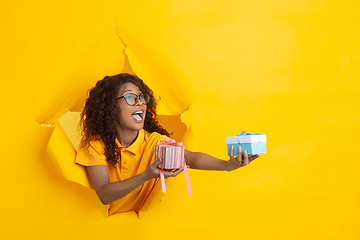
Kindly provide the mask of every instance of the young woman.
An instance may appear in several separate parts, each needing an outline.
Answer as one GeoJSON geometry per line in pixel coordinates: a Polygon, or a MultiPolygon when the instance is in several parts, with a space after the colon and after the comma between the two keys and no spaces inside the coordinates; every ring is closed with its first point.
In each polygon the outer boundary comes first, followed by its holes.
{"type": "MultiPolygon", "coordinates": [[[[154,161],[154,145],[159,144],[162,138],[169,138],[169,134],[158,122],[156,118],[156,101],[151,90],[139,77],[128,74],[120,74],[113,76],[107,76],[102,80],[98,81],[95,87],[91,89],[83,111],[81,115],[81,120],[83,139],[76,158],[76,163],[85,166],[90,180],[99,198],[103,204],[110,204],[109,214],[131,211],[139,212],[156,183],[156,179],[159,178],[159,170],[157,166],[161,163],[160,159],[154,161]]],[[[235,158],[233,154],[233,146],[231,147],[229,160],[225,161],[200,152],[191,152],[185,149],[185,158],[187,165],[191,168],[209,170],[231,171],[248,164],[259,156],[258,155],[248,156],[246,151],[235,158]]],[[[165,178],[177,176],[184,169],[181,168],[173,172],[164,172],[165,178]]]]}

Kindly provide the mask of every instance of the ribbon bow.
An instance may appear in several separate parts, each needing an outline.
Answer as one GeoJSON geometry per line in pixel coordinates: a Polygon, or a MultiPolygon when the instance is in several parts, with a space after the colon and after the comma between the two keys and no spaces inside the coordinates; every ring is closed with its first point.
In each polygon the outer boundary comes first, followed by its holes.
{"type": "MultiPolygon", "coordinates": [[[[184,172],[187,184],[188,190],[188,195],[191,196],[191,189],[190,182],[188,174],[186,162],[184,157],[183,162],[184,160],[184,172]]],[[[170,140],[165,138],[160,140],[162,144],[164,144],[169,145],[182,147],[183,145],[183,143],[182,142],[176,143],[175,140],[170,140]]],[[[165,194],[166,190],[165,181],[163,170],[159,168],[160,177],[162,186],[162,190],[165,194]]]]}
{"type": "Polygon", "coordinates": [[[174,140],[170,140],[166,138],[160,140],[162,144],[164,144],[176,146],[181,146],[179,147],[183,146],[183,142],[176,143],[176,141],[174,140]]]}
{"type": "Polygon", "coordinates": [[[243,130],[240,134],[237,135],[238,139],[238,143],[240,143],[240,136],[245,135],[261,135],[263,134],[255,133],[247,133],[243,130]]]}

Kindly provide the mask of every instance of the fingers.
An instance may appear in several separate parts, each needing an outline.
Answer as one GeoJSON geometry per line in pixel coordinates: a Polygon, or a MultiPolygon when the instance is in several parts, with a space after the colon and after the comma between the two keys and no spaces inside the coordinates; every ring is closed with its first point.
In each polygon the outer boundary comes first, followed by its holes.
{"type": "Polygon", "coordinates": [[[249,158],[249,163],[250,163],[259,157],[261,156],[257,154],[258,155],[250,155],[249,158]]]}
{"type": "Polygon", "coordinates": [[[238,164],[242,165],[243,161],[242,160],[242,148],[240,145],[238,148],[237,165],[238,164]]]}
{"type": "Polygon", "coordinates": [[[165,178],[174,177],[175,177],[184,170],[184,167],[182,167],[174,171],[168,172],[170,171],[163,171],[164,175],[165,178]]]}
{"type": "MultiPolygon", "coordinates": [[[[247,165],[257,158],[261,156],[259,155],[250,155],[249,157],[247,150],[242,151],[242,149],[239,145],[238,152],[236,159],[232,157],[231,156],[233,156],[233,145],[230,149],[230,154],[231,159],[230,160],[234,168],[233,169],[233,170],[247,165]]],[[[229,171],[228,169],[230,168],[227,168],[228,172],[229,171]]]]}
{"type": "Polygon", "coordinates": [[[231,145],[230,150],[230,154],[229,155],[232,160],[234,157],[234,145],[231,145]]]}
{"type": "Polygon", "coordinates": [[[259,157],[261,156],[258,154],[254,155],[249,155],[248,159],[249,157],[249,163],[250,163],[259,157]]]}
{"type": "Polygon", "coordinates": [[[159,158],[155,160],[153,164],[157,167],[161,164],[162,160],[162,159],[160,156],[159,158]]]}
{"type": "Polygon", "coordinates": [[[250,163],[248,154],[246,150],[244,152],[244,163],[243,164],[244,166],[249,164],[250,163]]]}

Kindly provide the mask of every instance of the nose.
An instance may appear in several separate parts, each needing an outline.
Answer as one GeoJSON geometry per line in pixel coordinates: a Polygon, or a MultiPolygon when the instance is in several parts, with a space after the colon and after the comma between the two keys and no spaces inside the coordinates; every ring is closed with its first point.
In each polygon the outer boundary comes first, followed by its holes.
{"type": "Polygon", "coordinates": [[[142,106],[144,103],[141,101],[139,96],[137,96],[137,97],[136,101],[137,99],[135,106],[142,106]]]}

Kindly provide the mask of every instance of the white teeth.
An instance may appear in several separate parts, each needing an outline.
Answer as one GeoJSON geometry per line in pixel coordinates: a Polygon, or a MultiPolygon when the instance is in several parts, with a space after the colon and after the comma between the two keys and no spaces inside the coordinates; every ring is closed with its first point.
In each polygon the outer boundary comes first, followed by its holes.
{"type": "Polygon", "coordinates": [[[139,110],[133,113],[134,114],[142,114],[144,112],[141,110],[139,110]]]}

